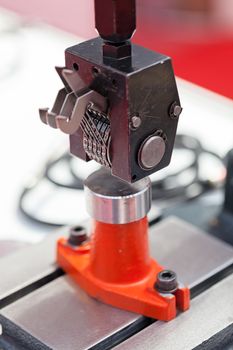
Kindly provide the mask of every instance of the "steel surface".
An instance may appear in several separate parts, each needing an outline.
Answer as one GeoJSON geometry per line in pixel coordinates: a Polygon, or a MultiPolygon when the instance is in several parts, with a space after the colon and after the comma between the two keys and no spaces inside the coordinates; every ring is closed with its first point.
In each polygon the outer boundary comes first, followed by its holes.
{"type": "MultiPolygon", "coordinates": [[[[138,324],[144,320],[141,316],[112,308],[90,298],[73,283],[70,278],[65,276],[54,281],[13,303],[2,310],[2,315],[43,343],[54,349],[87,349],[97,343],[114,339],[113,335],[131,325],[138,324]]],[[[167,268],[171,268],[176,271],[180,281],[192,287],[220,271],[233,264],[233,249],[229,246],[194,228],[190,225],[174,218],[170,218],[150,229],[151,255],[167,268]]],[[[160,329],[171,329],[176,322],[180,322],[180,329],[183,329],[182,318],[192,319],[190,315],[198,309],[200,318],[203,311],[202,295],[192,302],[191,310],[178,317],[176,321],[168,323],[156,323],[142,332],[146,332],[152,327],[157,327],[160,335],[160,329]]],[[[216,301],[208,304],[212,309],[212,314],[221,311],[219,319],[222,320],[223,311],[218,309],[223,308],[223,300],[219,305],[216,301]]],[[[38,257],[34,256],[32,261],[44,259],[42,247],[38,257]]],[[[17,327],[7,331],[12,333],[15,337],[17,327]]],[[[213,289],[215,295],[219,295],[217,285],[213,289]]],[[[3,321],[2,319],[4,335],[4,318],[3,321]]],[[[220,326],[216,320],[216,327],[220,326]]],[[[230,298],[224,295],[225,299],[230,298]]],[[[230,287],[230,282],[226,285],[230,287]]]]}
{"type": "MultiPolygon", "coordinates": [[[[231,292],[233,288],[233,276],[231,275],[195,298],[192,303],[192,307],[189,312],[180,314],[176,319],[168,323],[156,322],[115,348],[117,350],[140,350],[144,349],[149,350],[187,350],[192,349],[208,339],[229,325],[233,323],[233,293],[231,292]]],[[[213,350],[215,347],[211,347],[213,350]]]]}
{"type": "Polygon", "coordinates": [[[61,234],[67,233],[65,228],[64,231],[60,230],[53,234],[51,234],[44,240],[40,243],[22,249],[1,259],[0,268],[1,279],[0,288],[0,308],[3,300],[10,295],[19,291],[23,288],[53,273],[56,269],[55,262],[55,242],[61,234]]]}

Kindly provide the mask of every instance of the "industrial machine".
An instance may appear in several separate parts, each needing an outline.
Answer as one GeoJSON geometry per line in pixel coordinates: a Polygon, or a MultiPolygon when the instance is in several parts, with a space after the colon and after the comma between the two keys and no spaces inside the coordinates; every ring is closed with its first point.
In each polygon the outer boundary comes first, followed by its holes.
{"type": "Polygon", "coordinates": [[[58,240],[57,263],[66,271],[93,297],[115,306],[161,320],[170,320],[176,316],[176,305],[183,311],[189,308],[189,289],[178,283],[175,272],[163,268],[154,260],[150,258],[147,231],[148,224],[146,216],[151,206],[151,195],[149,175],[169,165],[174,144],[179,115],[182,111],[170,58],[131,43],[130,39],[136,28],[136,7],[135,0],[102,1],[95,0],[96,26],[100,37],[66,49],[66,64],[64,68],[56,68],[65,86],[58,93],[53,109],[40,109],[40,117],[43,122],[70,135],[70,152],[86,161],[95,160],[109,170],[99,170],[85,180],[85,189],[87,200],[87,209],[94,220],[91,231],[92,235],[89,241],[81,227],[71,231],[71,238],[58,240]]]}
{"type": "MultiPolygon", "coordinates": [[[[215,209],[214,215],[207,213],[201,197],[183,204],[182,213],[193,216],[195,223],[199,223],[196,211],[214,220],[208,234],[179,218],[178,209],[169,209],[162,220],[156,219],[148,222],[147,215],[151,207],[152,189],[150,176],[169,165],[175,142],[179,146],[186,141],[191,150],[194,145],[194,139],[176,138],[177,125],[182,110],[170,57],[133,44],[130,40],[136,28],[136,0],[95,0],[95,19],[99,37],[68,48],[65,52],[65,66],[56,68],[64,86],[58,93],[53,107],[39,110],[42,122],[69,135],[71,154],[86,162],[95,161],[102,167],[87,177],[84,183],[87,210],[91,219],[70,227],[63,227],[40,243],[4,258],[0,266],[1,276],[10,271],[0,286],[0,347],[5,350],[55,349],[59,350],[116,349],[123,350],[136,349],[228,349],[232,341],[232,324],[233,296],[229,292],[233,287],[232,269],[233,265],[233,247],[213,235],[232,243],[231,237],[232,217],[232,152],[229,153],[224,207],[215,209]]],[[[212,194],[207,192],[204,197],[204,204],[212,194]]],[[[198,143],[198,155],[202,149],[198,143]]]]}

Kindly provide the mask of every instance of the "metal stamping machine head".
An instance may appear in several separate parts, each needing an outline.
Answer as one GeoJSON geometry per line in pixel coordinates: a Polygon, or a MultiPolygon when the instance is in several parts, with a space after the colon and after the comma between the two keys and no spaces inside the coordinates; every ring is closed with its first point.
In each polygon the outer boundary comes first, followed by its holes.
{"type": "Polygon", "coordinates": [[[103,166],[111,169],[112,174],[128,182],[135,182],[167,166],[170,161],[174,143],[179,115],[182,111],[170,58],[137,45],[132,44],[130,40],[136,28],[136,9],[135,0],[95,0],[96,29],[98,30],[100,37],[82,43],[69,48],[65,52],[65,67],[56,69],[64,85],[58,94],[52,109],[40,109],[40,116],[42,121],[52,127],[59,129],[70,136],[70,150],[72,154],[86,161],[94,160],[103,166]]]}

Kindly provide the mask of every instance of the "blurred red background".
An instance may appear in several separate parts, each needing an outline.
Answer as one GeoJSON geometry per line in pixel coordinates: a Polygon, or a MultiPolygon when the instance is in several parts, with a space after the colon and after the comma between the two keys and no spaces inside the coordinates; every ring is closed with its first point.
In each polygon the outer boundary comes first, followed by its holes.
{"type": "MultiPolygon", "coordinates": [[[[152,49],[172,56],[176,75],[226,96],[233,98],[233,0],[138,0],[137,30],[133,41],[152,49]]],[[[89,38],[96,35],[94,28],[94,0],[68,0],[64,1],[50,0],[0,0],[0,5],[17,12],[30,19],[38,19],[49,23],[57,27],[76,34],[84,38],[89,38]]]]}

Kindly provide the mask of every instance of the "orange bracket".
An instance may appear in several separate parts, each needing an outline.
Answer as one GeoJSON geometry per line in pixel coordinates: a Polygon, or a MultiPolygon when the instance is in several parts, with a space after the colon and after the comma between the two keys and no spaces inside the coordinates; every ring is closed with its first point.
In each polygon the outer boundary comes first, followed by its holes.
{"type": "Polygon", "coordinates": [[[103,302],[122,309],[138,313],[151,318],[168,321],[176,317],[176,308],[184,311],[189,308],[190,300],[190,293],[189,289],[178,284],[178,288],[172,293],[162,293],[157,290],[155,286],[158,273],[164,270],[156,261],[150,258],[148,242],[148,225],[147,216],[142,219],[134,222],[123,224],[110,224],[94,221],[93,231],[90,241],[86,242],[79,246],[70,245],[67,239],[63,238],[59,239],[57,249],[57,262],[89,295],[103,302]]]}

